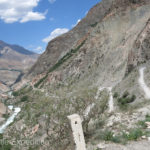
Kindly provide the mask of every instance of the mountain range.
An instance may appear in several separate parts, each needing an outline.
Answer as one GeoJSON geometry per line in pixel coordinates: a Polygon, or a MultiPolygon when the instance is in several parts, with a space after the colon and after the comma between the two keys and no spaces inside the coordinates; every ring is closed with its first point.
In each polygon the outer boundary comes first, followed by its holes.
{"type": "Polygon", "coordinates": [[[2,90],[5,91],[9,90],[12,85],[16,82],[18,78],[20,78],[29,67],[30,66],[32,66],[37,59],[39,55],[30,51],[25,49],[26,48],[20,47],[22,46],[8,44],[2,41],[0,41],[0,75],[1,73],[0,80],[1,83],[0,83],[3,87],[2,90]]]}

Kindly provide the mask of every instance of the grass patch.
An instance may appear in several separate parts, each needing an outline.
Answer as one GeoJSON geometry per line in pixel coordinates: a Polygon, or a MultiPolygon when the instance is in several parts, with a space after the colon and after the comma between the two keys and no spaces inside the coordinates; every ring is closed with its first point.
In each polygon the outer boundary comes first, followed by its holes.
{"type": "Polygon", "coordinates": [[[147,127],[146,122],[150,122],[150,116],[148,115],[146,115],[145,118],[145,120],[139,121],[138,124],[140,126],[144,129],[148,128],[147,127]]]}
{"type": "Polygon", "coordinates": [[[130,129],[128,133],[124,132],[119,133],[121,134],[115,135],[113,131],[107,130],[102,131],[98,134],[99,135],[94,138],[99,139],[106,141],[110,141],[114,143],[118,143],[125,144],[128,142],[126,141],[135,141],[137,140],[144,135],[144,132],[141,130],[143,129],[137,128],[133,129],[130,129]]]}
{"type": "Polygon", "coordinates": [[[139,128],[134,129],[130,130],[129,134],[126,134],[127,139],[131,141],[132,139],[132,141],[135,140],[135,141],[142,136],[143,136],[143,131],[139,128]]]}

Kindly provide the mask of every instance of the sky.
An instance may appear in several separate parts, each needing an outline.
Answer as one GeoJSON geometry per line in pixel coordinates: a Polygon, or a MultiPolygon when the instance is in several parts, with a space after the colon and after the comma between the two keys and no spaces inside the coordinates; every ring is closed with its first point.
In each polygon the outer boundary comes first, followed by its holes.
{"type": "Polygon", "coordinates": [[[2,40],[10,44],[17,44],[37,53],[41,53],[45,51],[48,42],[57,36],[67,32],[75,26],[81,19],[85,17],[90,8],[91,8],[101,0],[0,0],[0,40],[2,40]]]}

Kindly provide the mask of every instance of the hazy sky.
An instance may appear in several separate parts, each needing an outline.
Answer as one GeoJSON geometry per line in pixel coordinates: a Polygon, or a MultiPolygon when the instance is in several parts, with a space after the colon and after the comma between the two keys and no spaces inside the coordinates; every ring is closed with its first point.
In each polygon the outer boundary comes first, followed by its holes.
{"type": "Polygon", "coordinates": [[[0,40],[2,40],[8,43],[13,44],[17,44],[22,46],[28,49],[39,53],[40,52],[44,51],[48,41],[61,34],[66,32],[72,28],[74,26],[85,16],[89,9],[95,5],[97,3],[101,1],[99,0],[0,0],[0,40]]]}

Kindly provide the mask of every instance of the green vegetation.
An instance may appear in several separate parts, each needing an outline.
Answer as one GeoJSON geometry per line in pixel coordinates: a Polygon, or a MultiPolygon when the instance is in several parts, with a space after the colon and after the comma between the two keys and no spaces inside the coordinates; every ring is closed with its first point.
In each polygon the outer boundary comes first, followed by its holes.
{"type": "Polygon", "coordinates": [[[113,96],[113,98],[118,98],[119,96],[119,95],[116,91],[113,96]]]}
{"type": "Polygon", "coordinates": [[[15,91],[11,94],[16,97],[21,95],[25,95],[24,94],[29,92],[30,90],[31,92],[32,87],[28,87],[26,86],[20,89],[21,90],[15,91]]]}
{"type": "Polygon", "coordinates": [[[20,98],[22,99],[20,100],[21,102],[25,102],[29,100],[29,97],[26,95],[20,98]]]}
{"type": "Polygon", "coordinates": [[[9,114],[3,114],[3,118],[8,119],[9,118],[9,114]]]}
{"type": "Polygon", "coordinates": [[[12,149],[12,145],[7,141],[9,140],[3,139],[3,134],[0,134],[0,141],[1,139],[0,146],[0,150],[11,150],[12,149]]]}
{"type": "Polygon", "coordinates": [[[150,116],[148,115],[146,115],[145,120],[139,121],[138,124],[139,125],[144,129],[147,127],[146,122],[150,122],[150,116]]]}
{"type": "Polygon", "coordinates": [[[121,132],[120,134],[116,135],[112,131],[108,130],[101,131],[97,137],[96,135],[96,139],[100,139],[106,141],[111,141],[115,143],[119,143],[126,144],[128,140],[129,141],[135,141],[139,139],[140,137],[144,135],[144,131],[143,133],[142,129],[138,128],[134,128],[136,129],[131,129],[127,132],[121,132]]]}
{"type": "Polygon", "coordinates": [[[98,23],[99,22],[96,22],[90,25],[92,27],[96,27],[98,23]]]}
{"type": "Polygon", "coordinates": [[[102,130],[97,130],[95,133],[94,139],[100,140],[109,141],[116,143],[126,144],[129,141],[135,141],[139,139],[143,136],[149,137],[150,135],[150,131],[148,130],[147,129],[146,122],[150,122],[150,116],[146,114],[145,119],[146,120],[140,121],[137,123],[137,127],[133,128],[127,130],[128,129],[124,129],[127,131],[120,132],[122,133],[115,134],[115,132],[112,132],[112,131],[108,129],[102,130]]]}
{"type": "Polygon", "coordinates": [[[0,142],[0,150],[11,150],[12,149],[12,145],[5,140],[4,143],[5,144],[1,144],[0,142]]]}
{"type": "Polygon", "coordinates": [[[17,96],[19,96],[19,92],[17,91],[15,91],[11,94],[16,97],[17,96]]]}
{"type": "MultiPolygon", "coordinates": [[[[71,85],[67,85],[69,86],[61,88],[55,87],[57,88],[52,87],[49,91],[48,90],[49,96],[45,96],[45,93],[40,91],[34,90],[30,91],[28,94],[29,97],[32,97],[32,101],[30,101],[27,103],[22,103],[23,106],[18,118],[19,120],[23,118],[28,128],[32,128],[37,124],[38,124],[40,120],[44,122],[42,123],[47,125],[44,129],[47,133],[50,129],[52,132],[52,134],[48,135],[47,139],[53,149],[57,149],[57,147],[63,147],[69,143],[64,143],[64,139],[66,142],[70,142],[70,139],[68,138],[70,134],[70,125],[67,116],[72,114],[77,113],[82,116],[87,107],[93,103],[95,103],[96,104],[94,108],[95,109],[92,109],[87,118],[84,118],[83,125],[84,131],[86,134],[91,133],[91,128],[89,127],[89,123],[91,120],[96,120],[96,123],[92,129],[93,132],[93,128],[99,128],[102,124],[103,126],[102,117],[102,113],[107,107],[108,98],[109,96],[107,92],[100,93],[104,95],[99,97],[99,100],[95,100],[95,96],[97,92],[97,88],[87,86],[84,82],[84,86],[80,81],[77,86],[71,85]],[[74,96],[69,94],[73,92],[74,96]],[[55,96],[50,97],[51,94],[55,96]]],[[[43,132],[43,130],[41,127],[41,132],[43,132]]]]}
{"type": "Polygon", "coordinates": [[[126,136],[128,140],[136,140],[142,136],[143,136],[143,131],[139,128],[134,129],[130,130],[129,134],[125,134],[125,138],[126,136]]]}
{"type": "Polygon", "coordinates": [[[51,67],[46,75],[37,82],[34,86],[37,87],[45,80],[46,80],[47,76],[48,78],[48,73],[52,72],[58,68],[59,67],[71,57],[83,46],[86,40],[84,40],[77,48],[73,49],[70,50],[72,51],[70,51],[58,61],[55,65],[51,67]]]}
{"type": "Polygon", "coordinates": [[[127,91],[126,90],[120,98],[118,93],[116,93],[114,94],[114,98],[117,98],[117,101],[121,109],[122,108],[126,108],[127,104],[134,102],[136,100],[136,96],[134,95],[130,96],[130,93],[127,91]]]}
{"type": "Polygon", "coordinates": [[[3,139],[3,134],[0,134],[0,139],[3,139]]]}
{"type": "Polygon", "coordinates": [[[45,81],[48,76],[48,74],[47,74],[42,78],[36,83],[35,83],[34,87],[36,87],[36,88],[44,81],[45,81]]]}

